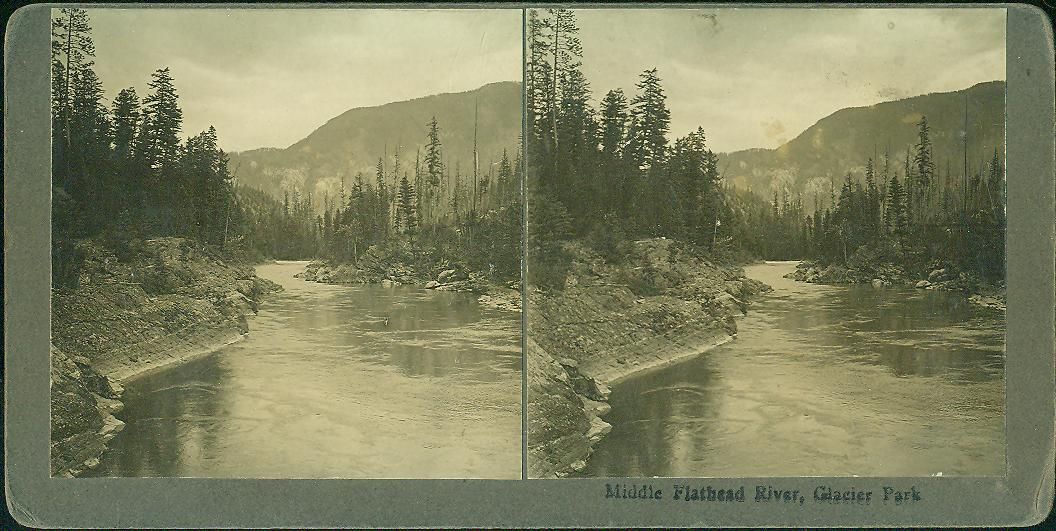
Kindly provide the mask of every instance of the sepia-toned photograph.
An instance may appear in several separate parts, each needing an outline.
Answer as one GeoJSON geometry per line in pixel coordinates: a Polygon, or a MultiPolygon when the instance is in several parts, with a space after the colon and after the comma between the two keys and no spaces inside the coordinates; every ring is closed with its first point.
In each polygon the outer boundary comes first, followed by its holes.
{"type": "Polygon", "coordinates": [[[522,254],[522,11],[449,9],[52,9],[52,162],[51,477],[384,478],[520,479],[522,466],[521,258],[522,254]]]}
{"type": "Polygon", "coordinates": [[[1051,518],[1056,444],[1056,63],[1049,8],[1017,4],[399,4],[34,4],[6,5],[4,21],[4,521],[30,528],[482,528],[802,526],[1030,526],[1051,518]]]}
{"type": "Polygon", "coordinates": [[[1005,394],[1005,9],[724,9],[528,9],[525,30],[527,253],[527,464],[529,477],[750,477],[805,476],[876,477],[1004,476],[1006,471],[1005,394]]]}

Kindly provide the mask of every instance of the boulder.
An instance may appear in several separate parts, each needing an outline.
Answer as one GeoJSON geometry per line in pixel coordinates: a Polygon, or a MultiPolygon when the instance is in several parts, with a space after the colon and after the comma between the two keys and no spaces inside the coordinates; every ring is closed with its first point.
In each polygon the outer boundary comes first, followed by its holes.
{"type": "Polygon", "coordinates": [[[582,401],[584,405],[584,409],[591,415],[599,417],[604,416],[611,412],[611,407],[608,403],[599,401],[591,400],[583,397],[582,401]]]}
{"type": "Polygon", "coordinates": [[[425,286],[426,289],[434,289],[440,285],[439,282],[434,280],[435,281],[429,281],[425,286]]]}
{"type": "Polygon", "coordinates": [[[932,283],[948,280],[949,276],[946,269],[942,268],[943,269],[936,269],[930,272],[927,280],[932,283]]]}
{"type": "Polygon", "coordinates": [[[918,289],[926,289],[931,285],[929,281],[925,280],[919,280],[914,286],[918,289]]]}
{"type": "Polygon", "coordinates": [[[747,306],[745,303],[727,292],[723,292],[712,300],[713,307],[717,310],[722,309],[729,313],[745,313],[747,306]]]}
{"type": "Polygon", "coordinates": [[[595,385],[597,393],[601,398],[602,401],[607,401],[611,393],[611,391],[609,387],[603,383],[595,381],[595,385]]]}
{"type": "Polygon", "coordinates": [[[593,417],[591,420],[590,427],[587,433],[587,437],[590,441],[595,442],[599,440],[612,431],[612,426],[606,422],[597,417],[593,417]]]}
{"type": "Polygon", "coordinates": [[[568,369],[578,370],[579,365],[577,361],[569,358],[562,358],[557,360],[560,365],[568,369]]]}
{"type": "Polygon", "coordinates": [[[442,284],[455,279],[451,278],[456,275],[457,271],[454,269],[448,269],[443,271],[438,275],[437,279],[438,283],[442,284]]]}

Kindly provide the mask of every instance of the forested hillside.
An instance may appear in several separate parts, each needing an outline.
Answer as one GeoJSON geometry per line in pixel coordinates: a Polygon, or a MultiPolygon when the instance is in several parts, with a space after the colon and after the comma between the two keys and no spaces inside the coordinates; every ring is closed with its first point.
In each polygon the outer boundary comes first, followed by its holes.
{"type": "Polygon", "coordinates": [[[257,188],[253,179],[235,178],[234,174],[272,175],[269,165],[242,157],[232,166],[229,155],[218,147],[218,132],[213,128],[184,139],[178,84],[167,67],[152,73],[149,93],[141,96],[132,88],[121,90],[110,106],[103,102],[103,87],[94,70],[90,22],[84,10],[62,10],[53,34],[53,147],[54,153],[53,280],[56,286],[76,286],[83,258],[75,242],[91,237],[118,251],[144,239],[162,236],[186,237],[237,260],[269,258],[324,258],[351,263],[373,246],[407,246],[413,239],[416,250],[428,247],[438,263],[454,260],[467,267],[516,277],[519,263],[520,88],[518,83],[495,83],[469,93],[440,95],[369,109],[356,109],[338,117],[287,151],[294,155],[289,164],[319,163],[306,173],[287,168],[270,193],[257,188]],[[437,117],[447,117],[453,126],[449,128],[437,117]],[[312,180],[289,178],[292,173],[312,180]]]}
{"type": "MultiPolygon", "coordinates": [[[[501,151],[499,160],[488,168],[451,166],[447,162],[446,132],[434,117],[426,123],[425,148],[410,162],[397,152],[389,158],[379,157],[370,176],[359,172],[348,182],[341,180],[336,195],[323,194],[321,205],[315,195],[301,193],[298,188],[283,193],[281,209],[271,208],[269,218],[279,223],[271,241],[278,246],[277,257],[317,257],[335,264],[349,264],[348,275],[328,280],[343,282],[370,282],[384,279],[424,283],[449,267],[479,274],[481,280],[510,280],[519,277],[521,222],[521,149],[501,151]]],[[[266,205],[265,192],[251,194],[266,205]]],[[[481,138],[491,133],[479,129],[481,138]]],[[[474,151],[472,160],[480,160],[474,151]]]]}
{"type": "Polygon", "coordinates": [[[917,143],[915,124],[927,115],[931,133],[930,140],[937,168],[944,172],[948,165],[954,174],[962,174],[965,122],[967,118],[967,151],[971,156],[968,161],[969,172],[985,166],[989,161],[989,155],[995,148],[1004,151],[1004,81],[991,81],[953,92],[928,94],[864,107],[842,109],[820,120],[790,141],[775,149],[754,149],[718,154],[719,166],[727,180],[738,187],[766,195],[782,189],[791,194],[802,193],[808,206],[813,209],[813,194],[828,195],[830,185],[838,189],[843,176],[850,172],[860,181],[864,179],[865,165],[863,155],[877,159],[888,151],[892,166],[901,167],[912,152],[906,148],[917,143]]]}
{"type": "MultiPolygon", "coordinates": [[[[480,168],[486,173],[500,162],[504,150],[512,156],[518,147],[520,131],[521,83],[509,81],[488,84],[473,91],[435,95],[373,107],[351,109],[327,122],[302,140],[286,148],[266,148],[231,154],[231,167],[240,184],[262,189],[281,199],[284,192],[313,195],[318,202],[327,194],[332,198],[339,194],[342,179],[348,187],[359,173],[371,177],[380,158],[388,159],[390,165],[398,153],[404,167],[411,167],[417,157],[423,157],[427,148],[430,122],[435,118],[444,133],[444,165],[453,172],[460,167],[463,173],[471,171],[476,153],[480,168]],[[487,134],[478,135],[474,146],[474,127],[487,134]]],[[[389,186],[398,186],[398,177],[385,183],[389,186]]]]}
{"type": "MultiPolygon", "coordinates": [[[[526,29],[529,57],[526,84],[529,119],[529,271],[534,284],[559,288],[565,285],[571,259],[564,242],[582,239],[615,263],[626,253],[628,242],[645,237],[670,237],[708,250],[714,257],[752,256],[769,259],[815,259],[824,264],[897,264],[903,277],[916,278],[942,266],[993,282],[1004,276],[1003,82],[984,83],[956,93],[927,95],[861,109],[845,109],[826,118],[778,150],[752,150],[722,157],[707,147],[707,123],[682,138],[669,139],[670,116],[660,71],[649,67],[641,73],[634,95],[615,89],[600,95],[580,69],[583,48],[572,10],[530,10],[526,29]],[[963,140],[967,120],[968,142],[963,140]]],[[[860,271],[862,278],[876,272],[860,271]]]]}
{"type": "Polygon", "coordinates": [[[148,93],[141,96],[132,87],[121,90],[108,107],[103,100],[103,87],[93,68],[95,51],[87,12],[76,9],[62,9],[54,20],[52,44],[53,252],[53,281],[56,286],[76,286],[82,258],[74,242],[93,237],[120,251],[134,241],[157,236],[181,236],[224,251],[231,256],[264,252],[250,237],[247,227],[262,221],[251,218],[235,197],[226,154],[218,147],[218,132],[212,127],[191,137],[183,137],[181,109],[176,82],[168,68],[160,68],[151,74],[148,93]]]}

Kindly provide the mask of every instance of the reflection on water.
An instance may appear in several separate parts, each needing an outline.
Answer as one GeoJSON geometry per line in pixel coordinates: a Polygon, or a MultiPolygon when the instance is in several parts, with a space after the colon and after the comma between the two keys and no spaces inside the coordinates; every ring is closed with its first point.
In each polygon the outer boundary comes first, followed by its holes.
{"type": "Polygon", "coordinates": [[[258,275],[284,285],[285,291],[268,297],[251,323],[248,338],[217,352],[130,383],[125,390],[125,409],[119,416],[128,423],[91,476],[260,477],[326,478],[383,477],[519,478],[520,471],[520,320],[517,314],[480,308],[473,296],[406,287],[334,286],[303,282],[292,275],[304,269],[304,263],[282,263],[258,267],[258,275]]]}
{"type": "Polygon", "coordinates": [[[747,268],[747,275],[772,285],[776,291],[757,302],[739,324],[739,339],[694,359],[628,379],[613,387],[611,413],[604,419],[613,424],[613,432],[600,442],[584,473],[591,476],[664,476],[935,475],[1002,475],[1004,471],[1004,314],[971,306],[958,294],[899,288],[823,286],[796,282],[781,277],[794,268],[794,263],[771,263],[747,268]]]}

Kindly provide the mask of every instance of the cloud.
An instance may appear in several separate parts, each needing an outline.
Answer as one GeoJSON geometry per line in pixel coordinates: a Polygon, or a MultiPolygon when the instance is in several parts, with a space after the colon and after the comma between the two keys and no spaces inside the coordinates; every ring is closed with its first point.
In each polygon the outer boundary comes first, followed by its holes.
{"type": "Polygon", "coordinates": [[[765,121],[761,123],[766,137],[767,138],[774,141],[779,144],[784,144],[787,140],[785,135],[786,129],[784,125],[780,121],[775,119],[775,120],[769,122],[765,121]]]}
{"type": "Polygon", "coordinates": [[[345,110],[356,107],[373,106],[438,93],[471,90],[490,82],[521,79],[521,18],[519,10],[296,9],[89,9],[97,51],[96,69],[110,99],[123,87],[133,86],[141,96],[146,94],[151,72],[166,65],[171,68],[183,112],[185,137],[216,125],[223,149],[234,151],[264,147],[287,147],[345,110]]]}
{"type": "Polygon", "coordinates": [[[980,82],[1005,78],[1005,17],[1003,9],[966,8],[950,9],[801,9],[671,9],[576,9],[584,51],[583,68],[597,95],[617,86],[633,96],[638,73],[647,68],[657,67],[667,94],[672,117],[671,137],[681,136],[700,126],[706,130],[712,150],[728,151],[757,147],[776,147],[783,138],[761,125],[779,122],[792,137],[840,108],[863,106],[914,95],[963,89],[980,82]],[[709,31],[713,20],[718,31],[709,31]]]}

